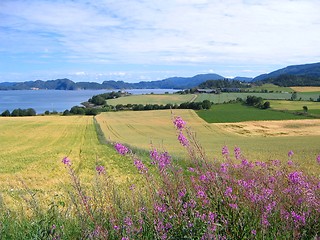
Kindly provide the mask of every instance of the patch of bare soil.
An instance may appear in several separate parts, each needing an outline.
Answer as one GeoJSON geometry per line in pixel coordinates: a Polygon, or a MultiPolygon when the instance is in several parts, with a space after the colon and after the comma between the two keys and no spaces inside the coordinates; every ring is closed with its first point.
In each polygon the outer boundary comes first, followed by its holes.
{"type": "Polygon", "coordinates": [[[273,121],[254,121],[234,123],[218,123],[213,125],[218,127],[222,130],[241,135],[248,136],[308,136],[312,135],[315,136],[320,135],[320,119],[313,119],[311,120],[295,120],[273,121]]]}

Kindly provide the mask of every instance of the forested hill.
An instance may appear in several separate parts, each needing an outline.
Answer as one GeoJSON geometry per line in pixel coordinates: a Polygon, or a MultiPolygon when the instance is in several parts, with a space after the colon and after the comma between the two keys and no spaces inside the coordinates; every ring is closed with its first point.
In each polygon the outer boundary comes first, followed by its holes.
{"type": "Polygon", "coordinates": [[[244,84],[239,81],[235,80],[224,79],[222,80],[209,80],[204,82],[199,85],[199,88],[205,89],[224,88],[240,88],[247,87],[247,84],[244,84]]]}
{"type": "Polygon", "coordinates": [[[273,83],[277,85],[284,86],[320,86],[320,63],[313,63],[311,64],[295,65],[286,67],[272,72],[268,74],[264,74],[256,77],[253,80],[253,82],[269,83],[273,83]]]}
{"type": "Polygon", "coordinates": [[[150,81],[148,82],[144,81],[136,83],[129,83],[122,81],[114,81],[112,80],[101,83],[91,82],[74,82],[68,79],[60,79],[44,81],[40,80],[35,81],[19,82],[10,83],[6,82],[0,83],[0,90],[20,90],[41,89],[64,90],[92,89],[150,89],[154,88],[165,89],[179,89],[192,88],[197,86],[203,82],[210,80],[224,79],[224,77],[217,74],[201,74],[193,77],[174,77],[156,81],[150,81]]]}

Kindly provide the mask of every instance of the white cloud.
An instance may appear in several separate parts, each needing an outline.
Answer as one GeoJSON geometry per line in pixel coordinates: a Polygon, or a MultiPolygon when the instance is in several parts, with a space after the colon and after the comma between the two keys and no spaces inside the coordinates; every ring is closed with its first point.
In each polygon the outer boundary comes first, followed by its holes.
{"type": "MultiPolygon", "coordinates": [[[[18,54],[26,54],[45,53],[46,58],[54,54],[59,54],[60,58],[67,62],[77,63],[116,64],[161,64],[165,65],[184,64],[190,65],[243,64],[247,69],[249,64],[279,64],[283,65],[318,61],[320,56],[320,17],[319,13],[320,7],[318,0],[284,0],[280,1],[272,0],[248,0],[244,1],[232,0],[221,1],[217,0],[164,0],[160,1],[150,0],[115,1],[107,0],[86,1],[82,0],[72,1],[54,0],[50,1],[32,0],[0,0],[0,34],[0,40],[1,52],[9,55],[18,54]]],[[[118,76],[124,73],[120,71],[118,76]]]]}

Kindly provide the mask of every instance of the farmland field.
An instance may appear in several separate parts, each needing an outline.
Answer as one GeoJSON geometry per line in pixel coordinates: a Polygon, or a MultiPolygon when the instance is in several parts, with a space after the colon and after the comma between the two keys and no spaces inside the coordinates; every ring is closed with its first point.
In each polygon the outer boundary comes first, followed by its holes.
{"type": "Polygon", "coordinates": [[[9,194],[13,196],[25,187],[21,186],[21,179],[28,188],[49,196],[49,192],[55,192],[61,190],[65,182],[70,182],[68,174],[60,160],[65,156],[69,156],[72,161],[75,168],[85,182],[91,181],[96,164],[102,164],[106,166],[107,172],[120,181],[125,181],[127,177],[133,176],[133,167],[131,162],[120,161],[121,158],[109,146],[100,144],[97,137],[92,117],[80,116],[63,117],[61,116],[39,116],[35,117],[0,118],[0,162],[1,166],[0,173],[0,189],[3,195],[9,194]]]}
{"type": "MultiPolygon", "coordinates": [[[[213,105],[210,110],[203,110],[197,111],[198,115],[202,118],[209,123],[214,123],[237,122],[250,121],[269,120],[282,120],[301,119],[305,119],[309,117],[301,115],[296,115],[289,113],[277,111],[270,109],[260,109],[243,105],[240,103],[235,103],[233,104],[223,104],[213,105]]],[[[288,102],[287,100],[282,102],[288,102]]],[[[270,105],[273,107],[273,104],[270,105]]]]}
{"type": "Polygon", "coordinates": [[[296,91],[289,87],[282,87],[272,84],[264,84],[260,86],[255,86],[247,90],[251,91],[250,90],[258,91],[265,90],[277,92],[281,91],[282,92],[287,92],[289,93],[294,91],[296,91]]]}
{"type": "Polygon", "coordinates": [[[184,102],[188,102],[192,100],[196,95],[192,94],[185,95],[173,94],[150,94],[146,95],[134,95],[123,97],[119,97],[121,98],[107,100],[107,103],[114,106],[118,104],[144,104],[142,105],[151,104],[162,104],[164,105],[169,103],[176,104],[180,104],[184,102]]]}
{"type": "MultiPolygon", "coordinates": [[[[249,122],[244,125],[240,123],[232,123],[210,124],[201,119],[193,110],[174,110],[174,114],[180,116],[187,121],[188,125],[196,132],[196,136],[210,158],[220,157],[222,146],[227,145],[231,148],[235,146],[239,146],[243,150],[244,154],[248,159],[254,161],[259,160],[277,159],[286,160],[287,152],[292,149],[295,153],[295,158],[304,169],[311,172],[317,171],[315,157],[319,154],[320,120],[307,120],[279,121],[284,124],[278,125],[274,123],[271,127],[267,126],[272,122],[267,121],[249,122]]],[[[172,116],[170,110],[164,110],[160,111],[146,111],[137,113],[135,112],[127,112],[105,113],[101,114],[96,117],[107,139],[113,142],[121,142],[136,147],[148,150],[151,148],[151,143],[157,147],[163,148],[176,155],[181,156],[185,156],[185,149],[179,145],[175,131],[171,121],[172,116]]]]}
{"type": "Polygon", "coordinates": [[[320,102],[302,101],[286,101],[274,100],[270,100],[271,107],[274,109],[279,110],[297,110],[295,111],[302,110],[303,108],[303,106],[307,106],[309,110],[320,110],[320,102]]]}
{"type": "Polygon", "coordinates": [[[297,87],[291,87],[294,91],[299,92],[319,92],[320,94],[320,87],[311,87],[307,86],[309,87],[295,86],[297,87]]]}
{"type": "Polygon", "coordinates": [[[261,97],[265,99],[290,99],[291,95],[291,93],[222,93],[220,94],[199,94],[195,101],[197,102],[201,102],[204,100],[208,100],[215,103],[222,103],[237,99],[238,98],[246,99],[247,96],[254,96],[261,97]]]}

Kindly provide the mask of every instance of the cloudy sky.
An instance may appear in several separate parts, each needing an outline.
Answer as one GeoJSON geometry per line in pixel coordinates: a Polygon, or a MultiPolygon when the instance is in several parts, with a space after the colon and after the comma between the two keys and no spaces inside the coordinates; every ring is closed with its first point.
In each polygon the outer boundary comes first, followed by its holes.
{"type": "Polygon", "coordinates": [[[121,80],[132,82],[155,80],[175,76],[191,76],[202,73],[216,73],[226,77],[239,76],[252,77],[290,65],[316,62],[320,62],[320,0],[113,0],[0,0],[0,81],[23,81],[40,79],[44,80],[68,77],[75,81],[88,81],[121,80]]]}

